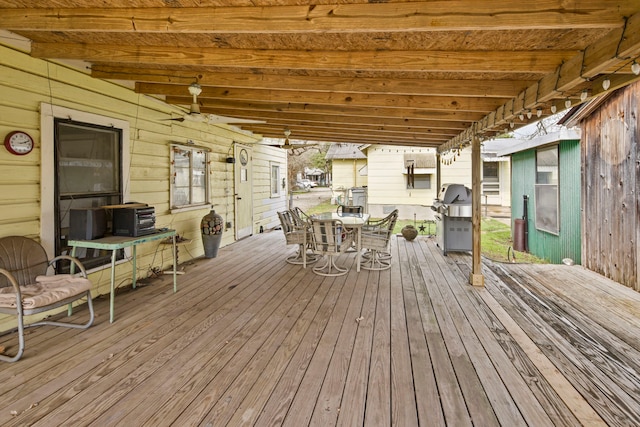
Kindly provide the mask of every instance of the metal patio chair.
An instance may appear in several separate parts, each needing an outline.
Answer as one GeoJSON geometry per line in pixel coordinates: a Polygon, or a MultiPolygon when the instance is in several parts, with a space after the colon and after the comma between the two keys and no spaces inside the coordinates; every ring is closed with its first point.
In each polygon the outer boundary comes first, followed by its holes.
{"type": "Polygon", "coordinates": [[[8,236],[0,239],[0,313],[16,316],[19,345],[17,352],[14,356],[0,355],[0,361],[14,362],[20,359],[25,349],[24,328],[42,325],[60,326],[79,329],[85,329],[91,326],[94,320],[94,313],[91,296],[92,283],[88,279],[83,265],[75,258],[65,255],[59,255],[49,262],[45,250],[38,242],[22,236],[8,236]],[[24,316],[32,315],[70,304],[85,297],[89,311],[89,320],[83,324],[46,320],[24,325],[24,316]],[[46,275],[50,267],[55,268],[56,263],[63,259],[68,260],[76,265],[81,272],[75,275],[67,274],[46,275]]]}
{"type": "Polygon", "coordinates": [[[305,268],[307,263],[313,263],[317,261],[319,256],[314,253],[309,253],[311,239],[309,225],[306,220],[303,220],[300,216],[305,214],[298,208],[293,208],[295,209],[277,212],[286,241],[286,245],[297,245],[298,247],[295,254],[289,256],[284,260],[290,264],[301,265],[305,268]]]}
{"type": "Polygon", "coordinates": [[[349,268],[338,267],[335,263],[335,257],[351,248],[354,240],[354,231],[346,228],[340,219],[316,219],[310,218],[309,222],[311,230],[311,248],[313,252],[326,258],[325,265],[318,265],[313,268],[314,273],[325,276],[338,276],[346,274],[349,268]]]}
{"type": "Polygon", "coordinates": [[[397,208],[384,218],[379,220],[369,222],[363,226],[361,237],[361,247],[367,251],[363,255],[364,261],[361,266],[363,269],[372,270],[384,270],[390,268],[391,264],[391,256],[389,252],[389,246],[390,240],[398,215],[397,208]]]}

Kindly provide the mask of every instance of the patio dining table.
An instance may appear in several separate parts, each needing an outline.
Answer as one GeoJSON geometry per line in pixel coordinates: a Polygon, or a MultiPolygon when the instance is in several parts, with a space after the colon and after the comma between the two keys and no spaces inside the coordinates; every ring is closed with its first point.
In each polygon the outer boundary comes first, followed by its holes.
{"type": "Polygon", "coordinates": [[[336,212],[325,212],[311,215],[311,218],[322,220],[340,220],[345,226],[354,230],[356,234],[356,271],[360,273],[361,255],[361,240],[362,226],[367,223],[370,215],[365,213],[356,215],[341,215],[336,212]]]}

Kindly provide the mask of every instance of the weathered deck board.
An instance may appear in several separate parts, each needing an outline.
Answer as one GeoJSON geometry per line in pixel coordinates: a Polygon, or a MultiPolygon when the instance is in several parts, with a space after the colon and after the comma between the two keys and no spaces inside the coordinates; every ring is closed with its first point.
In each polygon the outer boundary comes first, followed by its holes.
{"type": "MultiPolygon", "coordinates": [[[[343,254],[337,262],[352,267],[347,275],[335,278],[321,277],[283,260],[292,250],[278,232],[267,232],[221,249],[216,259],[194,261],[179,278],[178,292],[173,294],[170,275],[156,278],[135,290],[121,290],[116,297],[116,321],[108,323],[108,298],[96,299],[97,323],[86,332],[41,326],[29,331],[25,356],[17,364],[0,363],[0,425],[24,425],[288,425],[292,426],[469,425],[631,425],[639,423],[640,359],[638,354],[640,297],[582,268],[577,277],[563,266],[500,265],[485,261],[487,289],[468,286],[470,256],[462,254],[443,255],[426,236],[410,242],[394,237],[392,244],[393,266],[388,271],[355,271],[354,254],[343,254]]],[[[0,345],[15,346],[15,336],[0,336],[0,345]]],[[[86,307],[77,308],[73,318],[86,317],[86,307]]]]}

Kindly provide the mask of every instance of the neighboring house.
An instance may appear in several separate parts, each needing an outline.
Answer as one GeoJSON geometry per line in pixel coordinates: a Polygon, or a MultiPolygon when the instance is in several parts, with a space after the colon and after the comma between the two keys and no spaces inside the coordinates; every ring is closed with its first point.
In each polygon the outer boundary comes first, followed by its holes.
{"type": "Polygon", "coordinates": [[[579,132],[569,129],[537,137],[530,140],[521,140],[517,143],[498,152],[498,156],[511,156],[512,198],[512,234],[515,240],[526,239],[529,252],[552,263],[561,263],[564,258],[572,259],[578,265],[581,261],[581,240],[580,181],[581,177],[580,158],[580,137],[579,132]],[[515,219],[526,219],[523,229],[515,227],[515,219]],[[524,196],[528,196],[526,216],[524,209],[524,196]]]}
{"type": "Polygon", "coordinates": [[[322,170],[318,168],[309,168],[305,167],[304,173],[306,178],[320,185],[325,185],[326,181],[325,172],[322,170]]]}
{"type": "MultiPolygon", "coordinates": [[[[342,154],[361,159],[360,174],[368,174],[367,197],[367,210],[373,217],[381,217],[395,209],[399,209],[399,217],[405,219],[432,220],[434,212],[430,208],[434,199],[438,196],[437,179],[437,161],[436,150],[432,148],[386,145],[352,145],[342,154]]],[[[496,157],[496,147],[501,145],[488,140],[483,146],[483,168],[485,175],[483,182],[483,194],[488,195],[481,202],[509,207],[510,201],[509,157],[496,157]]],[[[467,147],[463,150],[443,154],[441,164],[441,183],[459,183],[471,188],[471,149],[467,147]]],[[[353,160],[349,162],[334,162],[333,173],[343,176],[353,172],[353,160]]],[[[337,181],[334,176],[334,183],[343,181],[337,181]]]]}
{"type": "Polygon", "coordinates": [[[640,184],[639,151],[640,125],[638,114],[638,101],[640,97],[640,81],[628,86],[606,94],[572,111],[565,119],[567,126],[579,125],[581,129],[581,156],[582,174],[581,189],[582,199],[581,258],[583,266],[640,292],[640,251],[638,243],[640,239],[640,184]]]}
{"type": "MultiPolygon", "coordinates": [[[[155,208],[156,228],[167,227],[193,242],[181,246],[180,261],[203,255],[199,220],[213,207],[225,220],[222,245],[278,224],[277,211],[286,208],[285,178],[287,169],[286,151],[258,144],[259,138],[251,133],[231,125],[214,125],[182,119],[182,110],[114,83],[94,78],[67,66],[34,58],[18,50],[0,45],[0,134],[4,137],[14,131],[26,132],[35,142],[33,150],[18,156],[1,146],[0,153],[1,174],[0,236],[23,235],[40,241],[50,256],[70,252],[67,244],[71,209],[94,207],[133,201],[149,204],[155,208]]],[[[137,274],[144,278],[153,270],[162,271],[172,264],[171,246],[151,243],[139,246],[137,253],[137,274]]],[[[109,264],[100,255],[84,253],[83,257],[91,266],[90,274],[96,294],[108,293],[110,275],[102,270],[109,264]]],[[[131,279],[131,266],[126,255],[116,268],[116,280],[120,283],[131,279]]],[[[0,330],[4,325],[0,316],[0,330]]]]}
{"type": "Polygon", "coordinates": [[[366,156],[361,150],[362,145],[356,144],[334,143],[329,148],[325,157],[331,164],[331,179],[329,183],[334,195],[334,201],[341,202],[347,202],[350,197],[350,189],[367,187],[368,183],[367,168],[367,161],[366,156]]]}

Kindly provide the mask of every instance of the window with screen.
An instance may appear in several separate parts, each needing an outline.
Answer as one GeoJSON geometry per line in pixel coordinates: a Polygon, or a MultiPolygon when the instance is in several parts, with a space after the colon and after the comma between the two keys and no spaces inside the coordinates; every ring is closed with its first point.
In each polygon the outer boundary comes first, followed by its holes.
{"type": "Polygon", "coordinates": [[[200,147],[172,145],[171,150],[172,179],[171,182],[171,205],[172,209],[177,209],[195,206],[202,206],[208,204],[209,198],[209,151],[200,147]]]}
{"type": "MultiPolygon", "coordinates": [[[[70,238],[70,226],[72,211],[82,211],[122,203],[122,133],[120,129],[106,127],[60,119],[56,119],[54,123],[56,208],[56,218],[55,222],[56,232],[56,254],[69,254],[70,249],[67,243],[70,238]]],[[[110,251],[78,248],[76,254],[87,269],[110,263],[110,251]]],[[[61,266],[62,271],[68,267],[61,266]]]]}
{"type": "Polygon", "coordinates": [[[483,170],[482,187],[482,191],[484,195],[500,195],[499,169],[499,163],[494,161],[483,161],[483,170]]]}
{"type": "Polygon", "coordinates": [[[535,196],[535,224],[537,229],[549,232],[555,234],[559,234],[559,159],[558,146],[554,146],[549,148],[539,149],[536,152],[536,173],[535,196]]]}
{"type": "Polygon", "coordinates": [[[281,186],[280,169],[280,165],[276,163],[270,163],[271,173],[270,185],[271,191],[271,197],[278,197],[281,193],[281,186]]]}

